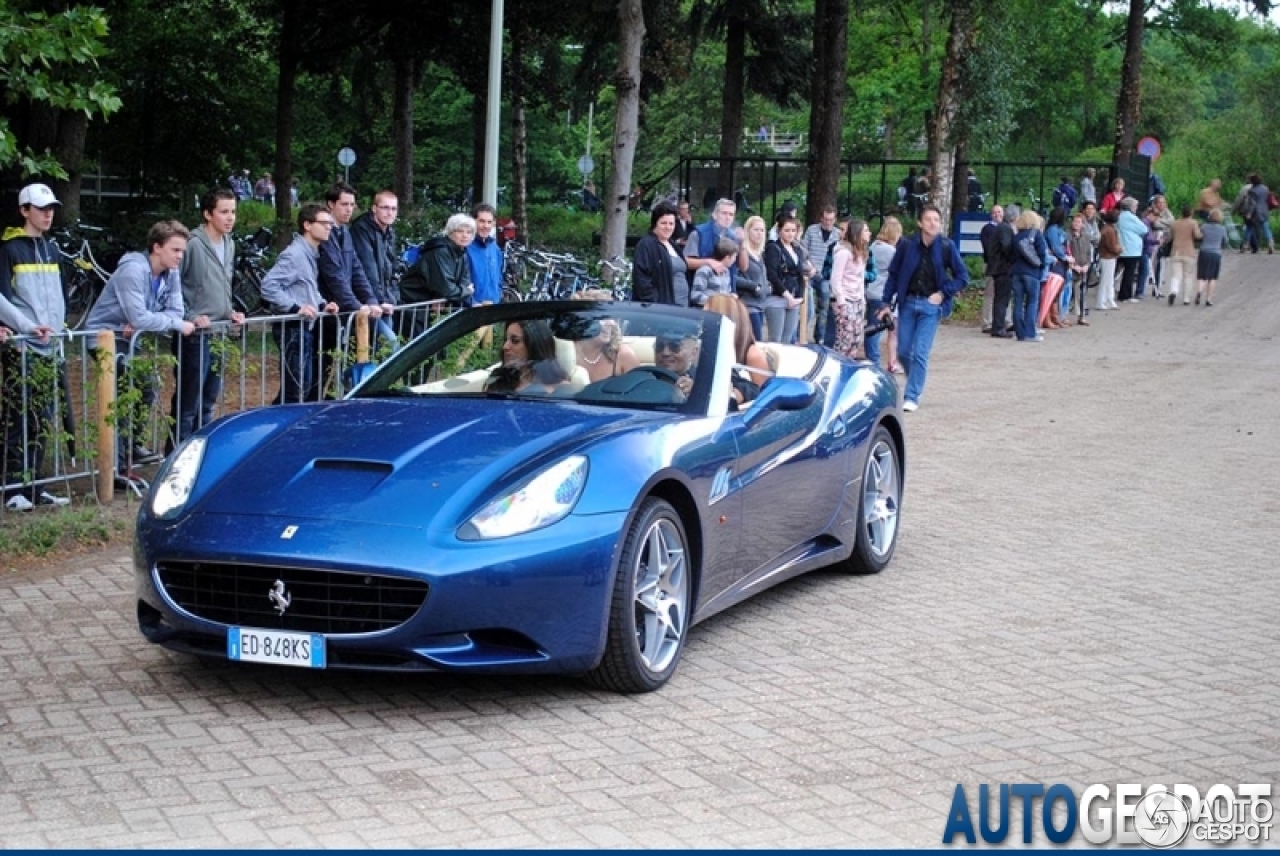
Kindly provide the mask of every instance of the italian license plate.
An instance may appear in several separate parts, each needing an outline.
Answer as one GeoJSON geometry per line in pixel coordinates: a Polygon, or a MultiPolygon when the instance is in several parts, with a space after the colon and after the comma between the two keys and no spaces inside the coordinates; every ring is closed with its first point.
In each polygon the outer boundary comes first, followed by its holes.
{"type": "Polygon", "coordinates": [[[321,635],[268,630],[252,628],[230,627],[227,636],[227,655],[230,660],[262,663],[319,669],[326,668],[325,638],[321,635]]]}

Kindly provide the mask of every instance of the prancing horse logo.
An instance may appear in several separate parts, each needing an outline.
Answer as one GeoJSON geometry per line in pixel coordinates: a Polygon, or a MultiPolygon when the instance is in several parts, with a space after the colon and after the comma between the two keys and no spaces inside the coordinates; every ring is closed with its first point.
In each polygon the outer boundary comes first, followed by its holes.
{"type": "Polygon", "coordinates": [[[279,616],[283,616],[291,603],[291,598],[286,589],[285,583],[280,580],[276,580],[268,596],[279,616]]]}

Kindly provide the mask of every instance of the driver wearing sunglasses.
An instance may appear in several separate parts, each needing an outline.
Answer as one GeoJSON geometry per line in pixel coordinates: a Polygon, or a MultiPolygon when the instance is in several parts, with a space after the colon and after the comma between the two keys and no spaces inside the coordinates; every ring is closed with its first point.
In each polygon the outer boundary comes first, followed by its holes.
{"type": "Polygon", "coordinates": [[[655,362],[657,366],[671,372],[677,376],[677,386],[683,395],[688,396],[693,386],[693,376],[700,350],[699,339],[692,333],[664,333],[657,336],[654,343],[655,362]]]}

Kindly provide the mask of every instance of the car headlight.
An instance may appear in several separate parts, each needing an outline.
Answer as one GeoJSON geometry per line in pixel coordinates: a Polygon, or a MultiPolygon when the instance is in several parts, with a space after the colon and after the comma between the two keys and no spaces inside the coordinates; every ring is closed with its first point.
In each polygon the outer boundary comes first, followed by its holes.
{"type": "Polygon", "coordinates": [[[155,483],[151,499],[151,511],[157,518],[166,519],[176,516],[185,506],[189,498],[200,468],[207,441],[205,437],[197,437],[192,439],[182,447],[167,467],[162,477],[155,483]]]}
{"type": "Polygon", "coordinates": [[[492,539],[517,535],[553,524],[568,515],[583,492],[588,471],[587,457],[572,456],[548,468],[515,490],[490,502],[470,519],[459,535],[464,538],[492,539]]]}

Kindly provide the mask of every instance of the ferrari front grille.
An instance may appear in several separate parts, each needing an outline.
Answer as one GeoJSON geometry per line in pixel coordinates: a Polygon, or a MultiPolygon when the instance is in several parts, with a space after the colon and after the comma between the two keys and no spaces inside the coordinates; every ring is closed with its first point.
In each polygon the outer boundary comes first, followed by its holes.
{"type": "Polygon", "coordinates": [[[352,572],[207,562],[160,562],[156,574],[165,593],[172,602],[191,615],[225,625],[332,634],[354,634],[384,631],[397,627],[413,616],[426,600],[429,587],[424,582],[383,575],[352,572]]]}

